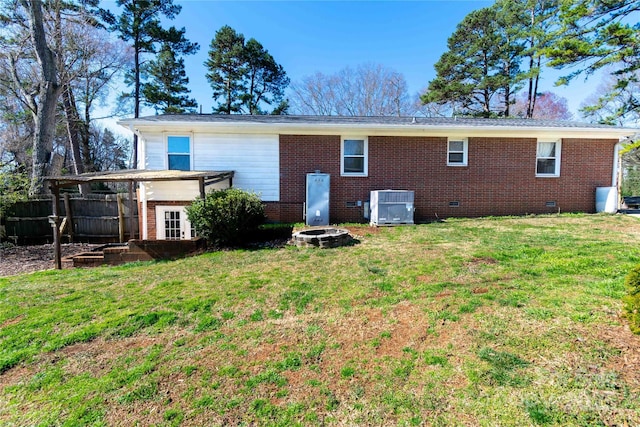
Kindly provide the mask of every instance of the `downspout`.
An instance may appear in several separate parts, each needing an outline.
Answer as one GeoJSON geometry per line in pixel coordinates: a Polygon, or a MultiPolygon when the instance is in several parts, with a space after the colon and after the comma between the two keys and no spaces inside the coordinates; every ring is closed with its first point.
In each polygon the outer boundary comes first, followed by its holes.
{"type": "MultiPolygon", "coordinates": [[[[147,193],[145,182],[139,182],[137,190],[136,190],[139,201],[139,210],[138,215],[143,219],[138,221],[141,227],[139,234],[140,239],[144,240],[148,240],[148,217],[147,219],[148,212],[146,192],[147,193]]],[[[142,144],[142,138],[137,128],[132,125],[129,126],[130,131],[137,135],[138,135],[138,157],[137,155],[138,164],[133,165],[133,169],[146,169],[146,148],[145,144],[142,144]]]]}
{"type": "Polygon", "coordinates": [[[614,148],[614,152],[612,176],[612,187],[616,187],[616,211],[620,209],[621,205],[620,203],[621,197],[621,173],[622,175],[621,158],[619,153],[623,143],[629,140],[629,138],[621,138],[618,143],[615,144],[614,148]]]}

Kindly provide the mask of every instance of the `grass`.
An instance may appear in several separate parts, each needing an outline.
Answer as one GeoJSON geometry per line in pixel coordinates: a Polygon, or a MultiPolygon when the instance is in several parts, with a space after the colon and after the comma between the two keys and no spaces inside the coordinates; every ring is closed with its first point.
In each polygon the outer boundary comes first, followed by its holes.
{"type": "Polygon", "coordinates": [[[620,314],[624,275],[640,262],[640,247],[633,244],[640,234],[640,221],[626,216],[562,215],[519,218],[460,219],[425,225],[358,231],[359,245],[326,250],[295,248],[223,251],[171,262],[136,263],[118,267],[51,271],[0,279],[0,425],[284,425],[640,425],[639,338],[631,335],[620,314]]]}

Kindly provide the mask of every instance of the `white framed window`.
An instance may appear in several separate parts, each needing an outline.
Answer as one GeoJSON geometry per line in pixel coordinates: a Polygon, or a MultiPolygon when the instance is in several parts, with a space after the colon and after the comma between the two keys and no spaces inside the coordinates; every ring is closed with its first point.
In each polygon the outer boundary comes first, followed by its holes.
{"type": "Polygon", "coordinates": [[[560,165],[561,141],[538,141],[537,145],[536,164],[536,177],[556,177],[560,176],[560,165]]]}
{"type": "Polygon", "coordinates": [[[368,170],[368,139],[365,137],[343,137],[341,143],[341,175],[346,176],[367,176],[368,170]]]}
{"type": "Polygon", "coordinates": [[[169,170],[191,170],[191,140],[190,136],[167,136],[167,164],[169,170]]]}
{"type": "Polygon", "coordinates": [[[447,166],[467,166],[468,158],[468,140],[465,138],[448,138],[447,161],[447,166]]]}

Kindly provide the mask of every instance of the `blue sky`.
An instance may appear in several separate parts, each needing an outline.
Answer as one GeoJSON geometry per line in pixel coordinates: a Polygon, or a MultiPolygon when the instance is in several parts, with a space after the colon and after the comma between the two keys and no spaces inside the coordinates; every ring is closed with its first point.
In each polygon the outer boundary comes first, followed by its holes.
{"type": "MultiPolygon", "coordinates": [[[[224,25],[229,25],[248,39],[253,37],[261,43],[283,67],[293,82],[316,72],[333,73],[347,66],[353,67],[365,63],[379,63],[404,74],[411,94],[421,91],[435,75],[433,65],[447,49],[446,42],[460,21],[472,10],[492,5],[493,1],[486,0],[358,1],[248,1],[174,0],[183,7],[175,20],[166,22],[179,28],[186,27],[186,37],[202,46],[197,54],[185,58],[186,70],[190,80],[189,87],[205,113],[210,113],[214,102],[211,96],[211,89],[205,77],[205,65],[210,43],[217,30],[224,25]]],[[[551,90],[568,99],[571,110],[575,113],[583,99],[592,92],[599,82],[595,79],[585,82],[579,80],[568,88],[553,88],[553,82],[561,73],[545,71],[542,80],[542,90],[551,90]]],[[[143,114],[154,114],[149,110],[143,114]]]]}

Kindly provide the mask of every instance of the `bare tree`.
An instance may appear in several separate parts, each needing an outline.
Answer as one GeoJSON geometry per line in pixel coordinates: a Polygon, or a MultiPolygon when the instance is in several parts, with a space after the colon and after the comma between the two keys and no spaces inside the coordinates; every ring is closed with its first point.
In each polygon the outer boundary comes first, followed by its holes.
{"type": "MultiPolygon", "coordinates": [[[[29,33],[33,46],[38,67],[39,80],[32,93],[22,90],[34,120],[34,131],[32,151],[32,172],[29,193],[33,195],[43,192],[43,178],[47,175],[49,162],[52,152],[52,145],[55,129],[56,110],[58,99],[62,89],[58,80],[55,47],[52,48],[46,34],[44,25],[42,5],[41,0],[20,0],[21,5],[26,9],[29,26],[29,33]]],[[[18,60],[13,56],[12,61],[18,60]]],[[[19,80],[16,73],[15,78],[19,80]]]]}
{"type": "Polygon", "coordinates": [[[595,90],[582,104],[580,110],[581,114],[586,118],[596,122],[625,126],[638,127],[640,124],[640,81],[632,76],[621,75],[617,73],[617,68],[611,67],[595,90]]]}
{"type": "Polygon", "coordinates": [[[420,92],[414,94],[412,106],[413,106],[413,116],[426,117],[453,117],[456,112],[456,107],[455,102],[436,103],[438,102],[423,103],[421,96],[422,93],[426,92],[426,87],[420,92]]]}
{"type": "Polygon", "coordinates": [[[32,115],[33,133],[30,194],[43,193],[43,177],[53,172],[51,168],[57,127],[58,102],[62,99],[62,109],[65,114],[75,172],[82,172],[81,144],[84,129],[78,114],[73,84],[87,69],[82,64],[87,62],[87,36],[96,25],[95,20],[85,8],[91,1],[79,3],[59,0],[44,3],[40,0],[14,0],[5,2],[0,18],[5,24],[1,39],[3,48],[0,58],[1,76],[10,76],[9,80],[0,78],[0,85],[18,99],[22,109],[32,115]]]}
{"type": "MultiPolygon", "coordinates": [[[[106,30],[101,29],[90,12],[84,8],[85,2],[79,3],[57,0],[48,2],[21,0],[9,0],[4,2],[4,9],[0,10],[0,20],[6,24],[0,36],[0,95],[13,98],[10,114],[3,116],[3,121],[11,123],[11,127],[24,126],[24,133],[31,133],[33,142],[31,146],[32,159],[25,163],[32,171],[31,193],[42,192],[42,176],[59,172],[51,167],[55,158],[70,158],[69,169],[76,173],[93,169],[90,158],[91,114],[94,104],[102,101],[110,89],[110,83],[127,68],[130,52],[122,42],[112,42],[106,30]],[[66,136],[59,132],[64,128],[66,136]],[[25,111],[32,119],[25,117],[25,111]]],[[[22,132],[12,132],[16,136],[22,132]]]]}
{"type": "Polygon", "coordinates": [[[408,92],[406,81],[403,75],[383,65],[367,63],[354,68],[347,67],[332,75],[326,75],[319,72],[313,75],[304,77],[301,81],[293,83],[291,87],[292,112],[299,114],[324,115],[368,116],[399,116],[412,114],[415,110],[408,92]]]}
{"type": "Polygon", "coordinates": [[[569,120],[573,119],[573,115],[569,109],[567,99],[552,92],[546,92],[538,93],[535,98],[536,103],[531,111],[531,97],[527,92],[523,92],[516,98],[516,102],[512,109],[512,115],[517,117],[538,119],[561,120],[569,120]]]}
{"type": "Polygon", "coordinates": [[[17,98],[6,91],[0,85],[0,115],[2,119],[0,122],[0,165],[29,170],[32,161],[28,155],[30,146],[33,140],[33,128],[31,116],[25,114],[17,98]]]}
{"type": "Polygon", "coordinates": [[[292,110],[296,113],[300,114],[317,115],[336,115],[335,102],[336,96],[334,93],[333,78],[318,72],[312,75],[303,77],[300,82],[294,82],[291,86],[292,95],[291,99],[293,106],[292,110]]]}
{"type": "Polygon", "coordinates": [[[68,60],[70,75],[63,94],[67,127],[70,133],[70,145],[78,147],[80,156],[74,163],[77,172],[99,170],[90,154],[90,148],[94,118],[93,111],[97,105],[104,105],[107,96],[113,88],[115,81],[131,68],[133,61],[133,53],[131,47],[121,40],[109,40],[104,29],[78,24],[71,26],[68,31],[78,34],[74,39],[81,43],[76,46],[69,46],[65,51],[69,55],[68,60]]]}

